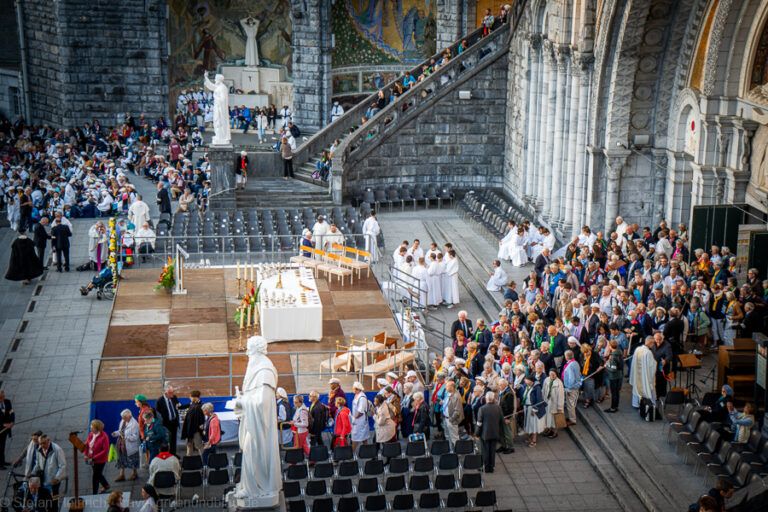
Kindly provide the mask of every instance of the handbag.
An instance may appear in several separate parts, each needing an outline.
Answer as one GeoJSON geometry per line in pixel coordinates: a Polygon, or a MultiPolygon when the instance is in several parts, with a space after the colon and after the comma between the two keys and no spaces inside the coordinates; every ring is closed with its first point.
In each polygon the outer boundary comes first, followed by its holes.
{"type": "Polygon", "coordinates": [[[117,460],[117,451],[115,447],[115,444],[110,444],[110,446],[108,454],[108,462],[112,462],[117,460]]]}
{"type": "Polygon", "coordinates": [[[561,429],[566,428],[567,424],[566,423],[565,413],[561,412],[554,413],[555,426],[557,429],[561,429]]]}

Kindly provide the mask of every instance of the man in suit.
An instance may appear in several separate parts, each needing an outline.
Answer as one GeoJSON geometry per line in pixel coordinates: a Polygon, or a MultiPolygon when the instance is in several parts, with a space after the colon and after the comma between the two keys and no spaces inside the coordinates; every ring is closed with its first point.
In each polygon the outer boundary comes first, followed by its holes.
{"type": "Polygon", "coordinates": [[[548,340],[550,344],[550,351],[553,355],[556,364],[558,368],[561,366],[564,358],[564,353],[567,349],[567,341],[565,337],[557,331],[554,325],[550,325],[548,328],[548,340]]]}
{"type": "Polygon", "coordinates": [[[164,394],[156,400],[155,409],[161,420],[162,425],[168,430],[170,453],[176,455],[178,429],[179,427],[178,400],[175,394],[174,388],[167,383],[164,394]]]}
{"type": "Polygon", "coordinates": [[[550,251],[548,248],[544,248],[535,261],[535,271],[538,277],[540,278],[550,263],[550,251]]]}
{"type": "Polygon", "coordinates": [[[490,330],[485,325],[485,320],[481,318],[477,320],[477,329],[471,339],[478,343],[478,350],[485,356],[490,345],[492,341],[492,336],[490,330]]]}
{"type": "Polygon", "coordinates": [[[472,334],[472,322],[467,317],[467,312],[463,310],[458,313],[458,319],[452,323],[451,330],[451,340],[456,340],[456,333],[458,330],[462,330],[466,338],[471,338],[472,334]]]}
{"type": "Polygon", "coordinates": [[[49,222],[48,217],[42,216],[38,223],[35,223],[33,227],[33,240],[38,257],[45,268],[45,251],[48,241],[51,237],[46,230],[45,226],[47,226],[49,222]]]}
{"type": "Polygon", "coordinates": [[[62,272],[62,263],[64,263],[64,268],[68,273],[70,270],[70,265],[69,250],[70,244],[69,239],[72,235],[72,234],[68,226],[59,220],[57,220],[51,231],[52,245],[56,252],[57,258],[57,272],[62,272]]]}
{"type": "Polygon", "coordinates": [[[456,385],[454,381],[449,381],[445,384],[446,392],[446,396],[443,401],[442,406],[442,413],[444,430],[446,438],[450,443],[452,449],[456,442],[459,438],[459,434],[458,429],[464,418],[463,409],[462,398],[460,394],[456,389],[456,385]]]}
{"type": "Polygon", "coordinates": [[[7,463],[5,457],[6,445],[6,441],[12,434],[11,430],[15,422],[15,414],[10,400],[6,399],[4,391],[0,391],[0,469],[7,469],[7,463]]]}
{"type": "Polygon", "coordinates": [[[164,213],[171,214],[171,202],[168,190],[167,190],[161,181],[157,186],[158,190],[157,195],[157,202],[160,213],[164,213]]]}
{"type": "Polygon", "coordinates": [[[21,486],[14,501],[14,509],[26,512],[54,512],[57,508],[50,490],[41,486],[41,480],[37,477],[33,477],[29,479],[27,487],[21,486]]]}
{"type": "Polygon", "coordinates": [[[503,413],[500,407],[496,402],[496,395],[492,391],[485,394],[486,404],[481,407],[478,412],[476,425],[477,425],[476,435],[477,439],[481,441],[484,469],[486,473],[493,473],[495,464],[496,445],[501,433],[500,429],[503,417],[503,413]]]}

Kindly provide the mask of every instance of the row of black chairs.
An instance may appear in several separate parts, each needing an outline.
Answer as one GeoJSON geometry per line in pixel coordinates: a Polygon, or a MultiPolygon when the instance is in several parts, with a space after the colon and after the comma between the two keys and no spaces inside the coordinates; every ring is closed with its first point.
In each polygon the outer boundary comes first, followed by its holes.
{"type": "Polygon", "coordinates": [[[214,487],[223,488],[239,481],[240,469],[242,462],[242,453],[238,452],[233,457],[231,463],[226,453],[209,454],[205,465],[200,455],[186,456],[181,459],[181,474],[178,480],[173,472],[167,471],[156,473],[154,480],[154,486],[160,497],[167,500],[178,499],[181,492],[188,488],[191,494],[201,494],[205,497],[209,488],[214,487]]]}
{"type": "Polygon", "coordinates": [[[768,474],[768,436],[764,436],[759,429],[752,429],[747,443],[732,443],[722,438],[722,424],[704,420],[701,413],[691,404],[686,404],[679,414],[668,414],[668,440],[674,433],[677,437],[678,446],[684,448],[684,461],[688,461],[689,456],[694,456],[697,467],[706,468],[707,476],[728,481],[736,488],[746,486],[768,474]]]}
{"type": "Polygon", "coordinates": [[[451,187],[429,184],[425,185],[419,184],[414,185],[394,185],[375,187],[367,187],[360,189],[354,189],[349,192],[357,204],[367,203],[373,205],[377,211],[383,206],[388,206],[391,212],[393,205],[399,205],[403,211],[407,203],[415,210],[418,205],[423,204],[425,208],[429,208],[430,203],[436,204],[439,209],[444,201],[451,203],[456,195],[451,187]]]}
{"type": "MultiPolygon", "coordinates": [[[[465,455],[475,454],[475,443],[471,440],[457,440],[452,450],[449,441],[442,439],[429,442],[425,440],[406,442],[404,452],[402,443],[396,442],[382,443],[380,449],[378,444],[360,444],[356,454],[351,446],[335,446],[330,453],[326,445],[319,445],[311,446],[308,461],[312,463],[325,462],[330,460],[337,463],[353,460],[362,460],[375,459],[379,456],[389,459],[403,456],[411,458],[420,457],[427,455],[439,457],[446,454],[465,455]]],[[[289,465],[304,462],[304,451],[300,449],[290,449],[285,451],[284,462],[289,465]]]]}
{"type": "Polygon", "coordinates": [[[524,219],[522,214],[515,209],[509,202],[494,191],[469,191],[458,204],[461,210],[464,214],[464,218],[470,218],[477,222],[487,229],[495,238],[503,237],[507,231],[507,224],[509,220],[513,220],[519,225],[524,219]]]}
{"type": "Polygon", "coordinates": [[[374,494],[367,496],[363,502],[356,496],[343,496],[334,502],[334,498],[328,497],[317,499],[312,502],[310,508],[303,499],[291,500],[287,501],[288,512],[345,512],[394,510],[401,511],[410,511],[416,509],[444,509],[465,510],[469,507],[483,509],[496,507],[496,494],[494,490],[483,490],[476,493],[474,499],[469,498],[467,490],[449,492],[444,500],[438,492],[425,492],[418,495],[418,501],[414,494],[397,494],[390,501],[386,495],[380,494],[374,494]]]}

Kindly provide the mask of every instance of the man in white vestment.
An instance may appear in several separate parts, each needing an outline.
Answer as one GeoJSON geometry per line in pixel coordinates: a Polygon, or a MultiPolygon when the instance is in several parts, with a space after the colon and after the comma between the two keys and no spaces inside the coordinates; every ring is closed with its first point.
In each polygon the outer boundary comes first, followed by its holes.
{"type": "Polygon", "coordinates": [[[325,250],[333,253],[343,255],[343,249],[334,249],[333,246],[335,244],[339,246],[345,246],[345,239],[343,234],[338,229],[335,224],[331,224],[327,233],[325,236],[325,250]]]}
{"type": "Polygon", "coordinates": [[[513,266],[517,267],[525,265],[527,262],[528,257],[525,248],[525,231],[521,226],[514,235],[513,234],[509,255],[510,253],[511,262],[513,266]]]}
{"type": "Polygon", "coordinates": [[[272,507],[278,506],[282,485],[281,462],[279,449],[276,402],[277,372],[272,362],[267,356],[267,340],[260,336],[252,336],[247,343],[248,362],[242,388],[228,405],[234,412],[239,421],[239,442],[242,453],[242,471],[240,481],[233,492],[235,498],[245,499],[245,508],[272,507]]]}
{"type": "Polygon", "coordinates": [[[411,275],[416,279],[418,279],[418,284],[420,292],[418,299],[418,306],[423,309],[426,309],[428,301],[429,279],[428,271],[425,265],[425,261],[424,256],[418,259],[418,264],[412,268],[411,275]]]}
{"type": "Polygon", "coordinates": [[[450,250],[448,253],[448,257],[445,265],[445,269],[448,279],[448,286],[447,295],[444,290],[445,301],[448,305],[447,308],[452,308],[460,302],[459,295],[458,266],[458,261],[454,250],[450,250]]]}
{"type": "Polygon", "coordinates": [[[407,254],[413,256],[414,263],[418,262],[420,259],[424,257],[424,252],[420,245],[420,241],[416,238],[413,243],[413,246],[408,249],[407,254]]]}
{"type": "Polygon", "coordinates": [[[511,259],[510,252],[512,239],[516,232],[515,225],[514,221],[510,220],[508,222],[508,230],[504,237],[499,241],[499,249],[497,257],[502,260],[507,260],[511,259]]]}
{"type": "Polygon", "coordinates": [[[624,222],[623,218],[619,216],[619,217],[616,218],[616,223],[617,225],[615,231],[618,236],[621,237],[623,236],[627,229],[628,224],[624,222]]]}
{"type": "Polygon", "coordinates": [[[438,261],[436,252],[430,255],[430,261],[427,268],[428,276],[428,296],[427,305],[431,307],[436,308],[442,301],[442,293],[441,278],[443,263],[438,261]]]}
{"type": "Polygon", "coordinates": [[[128,220],[135,226],[143,226],[144,223],[150,221],[150,213],[148,205],[142,200],[142,196],[138,194],[136,201],[128,208],[128,220]]]}
{"type": "Polygon", "coordinates": [[[312,229],[313,240],[315,243],[317,248],[321,248],[325,247],[326,240],[326,236],[330,229],[328,224],[321,215],[317,217],[317,220],[312,229]]]}
{"type": "Polygon", "coordinates": [[[647,398],[651,400],[655,403],[656,397],[655,382],[656,368],[657,364],[655,358],[651,349],[654,344],[654,338],[650,336],[645,339],[645,344],[638,347],[635,351],[632,360],[630,371],[629,383],[632,387],[632,407],[639,408],[641,398],[647,398]]]}
{"type": "Polygon", "coordinates": [[[493,270],[490,271],[490,278],[487,283],[486,288],[488,291],[497,292],[501,291],[506,285],[508,281],[508,277],[502,268],[500,260],[494,260],[493,265],[493,270]]]}
{"type": "Polygon", "coordinates": [[[331,122],[334,122],[344,114],[344,110],[342,106],[341,106],[337,100],[333,104],[331,111],[331,122]]]}
{"type": "Polygon", "coordinates": [[[381,231],[375,216],[375,212],[371,211],[369,218],[363,223],[362,232],[365,237],[365,250],[371,255],[369,262],[374,263],[378,261],[379,257],[377,243],[377,238],[381,231]]]}

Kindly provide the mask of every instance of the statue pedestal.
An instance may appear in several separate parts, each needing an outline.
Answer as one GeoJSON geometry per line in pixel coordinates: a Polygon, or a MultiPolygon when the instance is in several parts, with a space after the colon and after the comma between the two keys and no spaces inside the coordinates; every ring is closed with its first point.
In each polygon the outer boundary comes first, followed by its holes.
{"type": "Polygon", "coordinates": [[[211,173],[211,196],[209,202],[209,207],[216,207],[220,204],[226,207],[233,207],[232,201],[234,197],[235,176],[234,173],[234,150],[232,144],[222,145],[215,145],[211,144],[208,149],[211,173]]]}
{"type": "Polygon", "coordinates": [[[235,498],[233,492],[226,495],[227,508],[229,512],[245,512],[255,510],[278,510],[282,511],[286,510],[285,502],[281,493],[272,498],[268,497],[256,498],[235,498]]]}

